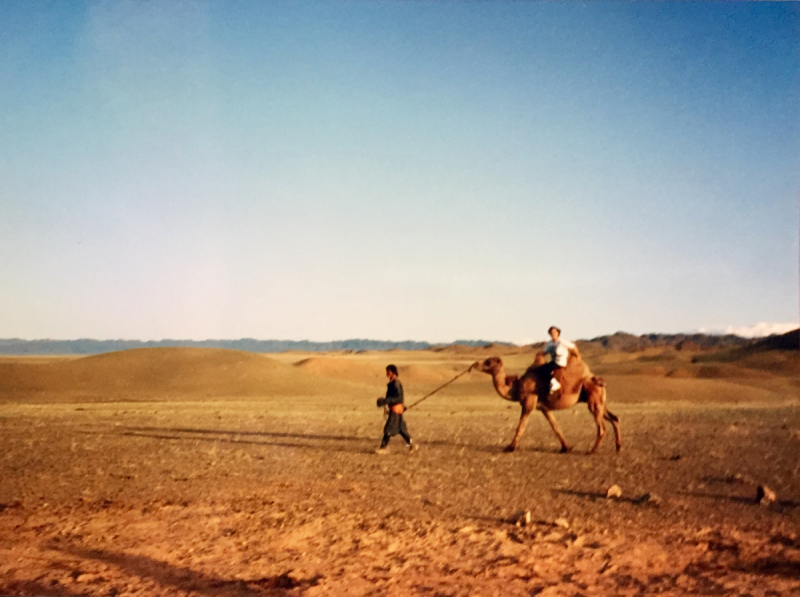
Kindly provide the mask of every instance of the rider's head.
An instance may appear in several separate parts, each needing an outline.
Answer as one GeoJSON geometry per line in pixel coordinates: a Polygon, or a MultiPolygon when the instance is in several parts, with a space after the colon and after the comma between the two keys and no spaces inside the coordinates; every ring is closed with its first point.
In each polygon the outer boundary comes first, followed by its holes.
{"type": "Polygon", "coordinates": [[[558,327],[554,326],[552,326],[548,329],[548,333],[552,339],[554,341],[559,340],[558,339],[560,335],[561,331],[558,327]]]}

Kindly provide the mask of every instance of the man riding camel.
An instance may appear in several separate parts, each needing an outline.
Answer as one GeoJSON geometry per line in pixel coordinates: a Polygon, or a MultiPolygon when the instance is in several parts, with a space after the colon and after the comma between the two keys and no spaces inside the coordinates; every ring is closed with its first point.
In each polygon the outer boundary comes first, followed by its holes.
{"type": "Polygon", "coordinates": [[[574,356],[580,356],[576,344],[560,338],[561,331],[557,326],[552,326],[547,330],[552,340],[544,346],[542,352],[546,355],[552,356],[550,361],[541,366],[541,371],[550,377],[550,393],[554,392],[561,387],[560,382],[570,354],[574,356]]]}

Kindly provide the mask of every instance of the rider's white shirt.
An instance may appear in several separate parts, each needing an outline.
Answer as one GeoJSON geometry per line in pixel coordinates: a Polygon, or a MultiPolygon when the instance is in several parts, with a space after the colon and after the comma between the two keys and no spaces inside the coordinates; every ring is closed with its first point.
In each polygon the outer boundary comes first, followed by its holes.
{"type": "Polygon", "coordinates": [[[557,340],[548,342],[544,347],[543,352],[552,356],[557,366],[562,367],[566,366],[569,353],[569,350],[575,348],[575,344],[560,338],[557,340]]]}

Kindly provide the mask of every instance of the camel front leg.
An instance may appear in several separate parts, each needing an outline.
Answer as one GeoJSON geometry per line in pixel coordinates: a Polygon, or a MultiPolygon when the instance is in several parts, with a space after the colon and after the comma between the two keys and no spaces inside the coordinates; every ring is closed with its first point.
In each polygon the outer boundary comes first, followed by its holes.
{"type": "Polygon", "coordinates": [[[504,452],[514,452],[523,433],[527,424],[528,419],[535,408],[535,401],[533,405],[526,401],[522,403],[522,411],[515,435],[512,441],[504,450],[504,452]]]}
{"type": "Polygon", "coordinates": [[[555,418],[549,410],[540,407],[541,411],[551,426],[553,430],[557,436],[562,446],[560,452],[565,453],[570,452],[572,448],[567,444],[562,432],[555,418]]]}

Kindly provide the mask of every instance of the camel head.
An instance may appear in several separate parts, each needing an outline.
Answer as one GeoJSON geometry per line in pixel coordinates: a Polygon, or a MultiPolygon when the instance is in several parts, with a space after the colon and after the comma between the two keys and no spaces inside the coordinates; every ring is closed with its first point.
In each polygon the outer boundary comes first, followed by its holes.
{"type": "Polygon", "coordinates": [[[498,357],[490,357],[482,361],[478,361],[471,366],[470,370],[477,370],[489,374],[492,378],[494,386],[498,394],[506,400],[517,401],[512,394],[513,389],[518,380],[518,375],[506,375],[502,360],[498,357]]]}
{"type": "Polygon", "coordinates": [[[498,357],[490,357],[482,361],[476,361],[470,368],[470,370],[477,370],[488,374],[493,375],[500,371],[503,367],[503,361],[498,357]]]}

